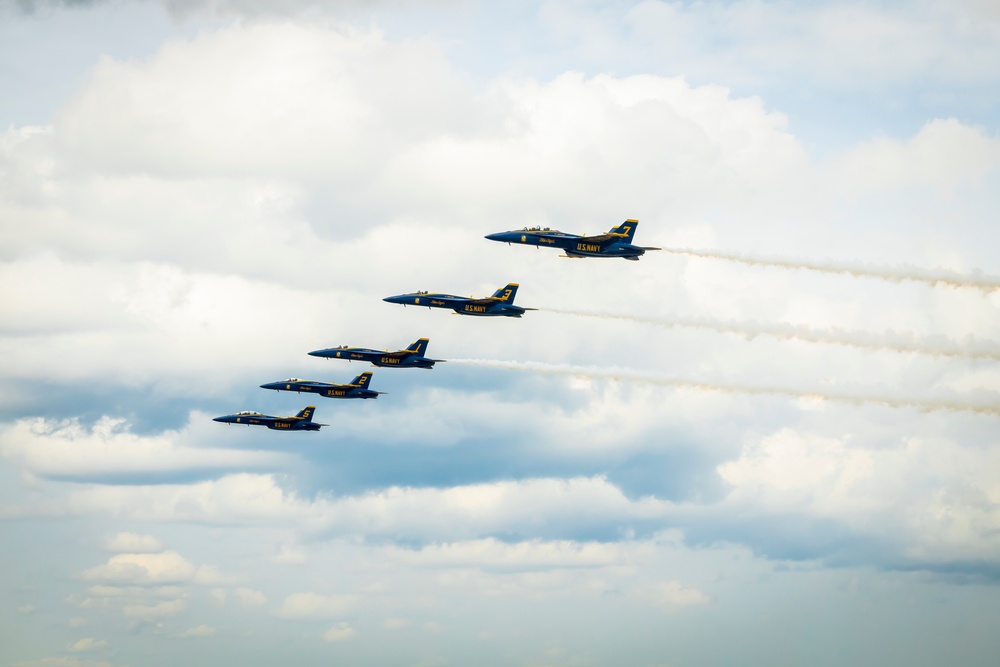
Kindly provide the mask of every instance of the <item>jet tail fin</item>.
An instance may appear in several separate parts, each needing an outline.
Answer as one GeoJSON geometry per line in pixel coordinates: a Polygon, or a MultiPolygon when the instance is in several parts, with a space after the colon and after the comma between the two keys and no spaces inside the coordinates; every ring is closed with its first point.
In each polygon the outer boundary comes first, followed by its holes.
{"type": "Polygon", "coordinates": [[[426,350],[429,342],[429,338],[421,338],[410,344],[406,349],[406,351],[414,352],[418,356],[425,356],[426,350]]]}
{"type": "Polygon", "coordinates": [[[373,374],[370,372],[364,372],[357,376],[351,383],[353,385],[358,386],[363,389],[367,389],[370,381],[373,374]]]}
{"type": "Polygon", "coordinates": [[[297,413],[296,417],[303,420],[307,422],[311,422],[315,411],[315,406],[308,406],[297,413]]]}
{"type": "Polygon", "coordinates": [[[510,283],[499,289],[491,297],[503,303],[513,304],[519,284],[514,283],[510,283]]]}
{"type": "Polygon", "coordinates": [[[608,234],[624,238],[627,243],[631,244],[633,239],[636,228],[638,224],[638,220],[634,219],[628,219],[624,222],[608,231],[608,234]]]}

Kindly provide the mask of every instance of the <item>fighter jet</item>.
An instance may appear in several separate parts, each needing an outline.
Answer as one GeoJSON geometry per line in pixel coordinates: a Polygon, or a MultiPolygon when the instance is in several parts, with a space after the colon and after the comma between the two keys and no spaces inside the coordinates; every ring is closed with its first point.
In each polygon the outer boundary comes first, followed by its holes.
{"type": "Polygon", "coordinates": [[[261,388],[283,391],[312,392],[324,397],[349,399],[358,398],[364,399],[375,398],[384,393],[367,389],[372,376],[372,372],[364,372],[356,377],[350,384],[335,384],[290,378],[280,382],[274,382],[260,385],[261,388]]]}
{"type": "Polygon", "coordinates": [[[270,429],[277,430],[294,430],[317,431],[323,426],[329,425],[312,422],[315,406],[308,406],[292,417],[272,416],[264,415],[258,412],[246,411],[214,418],[213,421],[232,424],[263,425],[270,429]]]}
{"type": "Polygon", "coordinates": [[[627,219],[624,223],[611,229],[608,233],[595,236],[580,236],[548,228],[535,227],[514,231],[501,232],[487,235],[486,239],[502,242],[560,248],[566,253],[560,256],[572,258],[593,257],[618,257],[637,262],[639,257],[649,250],[661,250],[655,247],[642,247],[631,244],[638,222],[634,219],[627,219]]]}
{"type": "Polygon", "coordinates": [[[406,349],[393,352],[354,347],[343,346],[312,351],[307,354],[312,356],[328,358],[364,361],[369,361],[375,366],[405,368],[412,367],[429,369],[433,367],[435,363],[447,361],[438,359],[431,359],[424,356],[429,342],[429,338],[422,338],[409,345],[406,349]]]}
{"type": "Polygon", "coordinates": [[[490,297],[483,298],[465,297],[436,293],[429,293],[425,291],[387,297],[382,300],[392,303],[450,309],[461,315],[521,317],[524,312],[537,309],[514,306],[513,303],[519,284],[511,283],[499,289],[490,297]]]}

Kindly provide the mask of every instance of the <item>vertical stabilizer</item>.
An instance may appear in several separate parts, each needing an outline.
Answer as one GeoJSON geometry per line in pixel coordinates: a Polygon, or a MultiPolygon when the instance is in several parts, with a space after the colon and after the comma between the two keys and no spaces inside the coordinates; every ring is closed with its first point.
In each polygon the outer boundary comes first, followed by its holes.
{"type": "Polygon", "coordinates": [[[418,356],[425,356],[427,347],[429,342],[429,338],[420,338],[406,348],[407,351],[414,352],[418,356]]]}
{"type": "Polygon", "coordinates": [[[628,219],[620,225],[612,228],[608,233],[611,234],[624,236],[624,241],[631,244],[639,221],[635,219],[628,219]]]}
{"type": "Polygon", "coordinates": [[[494,298],[504,303],[513,304],[516,293],[519,285],[515,283],[509,283],[504,287],[497,290],[492,296],[494,298]]]}
{"type": "Polygon", "coordinates": [[[295,416],[307,422],[311,422],[315,411],[315,406],[308,406],[302,410],[295,416]]]}
{"type": "Polygon", "coordinates": [[[364,372],[356,377],[351,384],[359,387],[363,389],[367,389],[372,376],[372,372],[364,372]]]}

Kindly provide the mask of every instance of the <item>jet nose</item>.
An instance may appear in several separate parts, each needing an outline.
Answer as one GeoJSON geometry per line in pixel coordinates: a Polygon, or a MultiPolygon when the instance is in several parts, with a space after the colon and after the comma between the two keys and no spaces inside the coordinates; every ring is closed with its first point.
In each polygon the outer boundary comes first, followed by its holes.
{"type": "Polygon", "coordinates": [[[271,382],[273,383],[267,383],[260,385],[260,388],[277,390],[281,384],[276,382],[271,382]]]}
{"type": "Polygon", "coordinates": [[[504,242],[509,240],[510,232],[499,232],[486,235],[484,238],[495,241],[499,241],[504,242]]]}
{"type": "Polygon", "coordinates": [[[212,421],[219,422],[225,422],[225,417],[217,417],[212,419],[214,420],[212,421]]]}
{"type": "Polygon", "coordinates": [[[320,349],[312,351],[306,353],[311,356],[319,357],[323,357],[327,356],[327,349],[320,349]]]}
{"type": "Polygon", "coordinates": [[[399,304],[404,302],[402,295],[398,295],[394,296],[384,297],[382,301],[399,304]]]}

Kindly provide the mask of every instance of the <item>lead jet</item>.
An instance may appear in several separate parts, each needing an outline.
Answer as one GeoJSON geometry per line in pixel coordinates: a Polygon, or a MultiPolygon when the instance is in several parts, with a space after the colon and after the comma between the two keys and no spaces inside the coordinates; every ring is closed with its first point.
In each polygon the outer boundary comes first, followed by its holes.
{"type": "Polygon", "coordinates": [[[438,362],[443,362],[447,360],[431,359],[424,356],[429,342],[429,338],[422,338],[409,345],[406,349],[393,352],[354,347],[342,346],[311,351],[309,355],[323,358],[369,361],[375,366],[386,367],[419,368],[430,369],[438,362]]]}
{"type": "Polygon", "coordinates": [[[295,416],[288,417],[264,415],[258,412],[246,411],[224,416],[213,418],[213,421],[232,424],[261,425],[273,430],[294,430],[319,431],[322,426],[329,425],[312,422],[315,406],[307,406],[295,416]]]}
{"type": "Polygon", "coordinates": [[[514,283],[510,283],[495,292],[492,296],[484,298],[465,297],[436,293],[429,293],[425,291],[387,297],[382,300],[387,302],[408,305],[425,306],[429,308],[442,308],[451,309],[461,315],[521,317],[525,311],[538,310],[534,308],[525,308],[512,305],[519,285],[514,283]]]}
{"type": "Polygon", "coordinates": [[[335,384],[290,378],[280,382],[274,382],[260,385],[261,388],[279,391],[312,392],[324,397],[350,399],[358,398],[363,399],[375,398],[384,393],[367,389],[372,376],[372,372],[366,372],[359,375],[349,384],[335,384]]]}
{"type": "Polygon", "coordinates": [[[564,251],[564,257],[574,258],[591,257],[617,257],[636,262],[647,250],[661,250],[656,247],[644,247],[633,245],[632,240],[639,221],[628,218],[624,223],[611,229],[605,234],[594,236],[582,236],[563,232],[548,228],[535,227],[514,231],[501,232],[487,235],[486,239],[502,242],[559,248],[564,251]]]}

